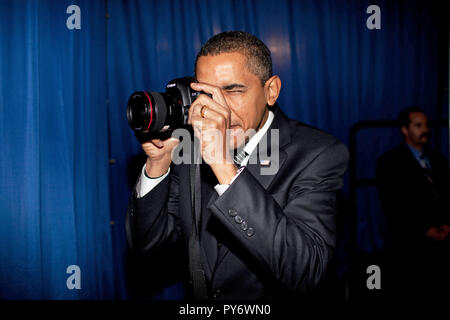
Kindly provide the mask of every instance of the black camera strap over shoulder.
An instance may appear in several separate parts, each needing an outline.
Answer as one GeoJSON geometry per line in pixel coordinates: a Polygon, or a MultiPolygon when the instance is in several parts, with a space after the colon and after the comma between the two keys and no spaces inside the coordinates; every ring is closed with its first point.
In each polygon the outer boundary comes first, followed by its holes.
{"type": "MultiPolygon", "coordinates": [[[[206,278],[203,266],[201,260],[200,233],[201,207],[201,189],[200,166],[199,161],[195,161],[193,165],[190,165],[190,182],[191,192],[192,214],[192,231],[189,240],[189,263],[191,279],[193,284],[194,294],[196,300],[208,300],[208,292],[206,284],[206,278]]],[[[200,159],[201,155],[199,155],[200,159]]]]}

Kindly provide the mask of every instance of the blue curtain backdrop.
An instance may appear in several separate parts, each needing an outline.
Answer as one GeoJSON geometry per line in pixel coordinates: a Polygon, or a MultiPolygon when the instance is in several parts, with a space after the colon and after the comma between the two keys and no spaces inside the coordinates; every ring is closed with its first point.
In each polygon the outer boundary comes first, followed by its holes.
{"type": "MultiPolygon", "coordinates": [[[[142,152],[126,121],[125,111],[128,95],[137,90],[164,91],[165,83],[174,78],[193,74],[195,55],[205,41],[218,32],[229,30],[245,30],[261,38],[272,51],[274,70],[283,80],[279,105],[291,117],[328,131],[347,143],[350,128],[356,121],[394,119],[400,109],[413,104],[422,106],[432,118],[448,118],[448,93],[443,90],[447,83],[448,58],[445,54],[448,47],[447,25],[441,26],[441,12],[447,12],[447,6],[425,1],[306,0],[302,1],[236,0],[108,1],[0,1],[0,142],[3,148],[0,158],[0,298],[129,298],[128,281],[129,270],[124,225],[127,201],[140,164],[136,159],[142,152]],[[66,289],[66,266],[78,264],[82,272],[82,290],[66,289]],[[66,29],[66,7],[75,3],[81,8],[81,30],[66,29]],[[368,30],[366,8],[374,3],[381,8],[381,30],[368,30]]],[[[370,252],[383,248],[383,223],[375,190],[359,190],[358,245],[360,250],[370,252]]],[[[358,137],[358,177],[373,177],[376,157],[399,141],[396,130],[364,130],[358,137]]],[[[152,298],[182,298],[184,289],[176,283],[152,298]]],[[[344,255],[345,245],[337,251],[344,255]]],[[[443,146],[448,146],[448,140],[441,140],[443,146]]],[[[146,284],[151,293],[152,282],[146,284]]]]}
{"type": "Polygon", "coordinates": [[[106,86],[104,1],[0,1],[0,221],[0,299],[93,299],[114,298],[115,294],[110,224],[108,153],[107,108],[105,104],[106,86]],[[82,30],[69,30],[66,26],[66,7],[77,3],[82,9],[82,30]],[[78,265],[81,272],[81,290],[69,290],[65,282],[69,276],[66,272],[69,265],[78,265]]]}

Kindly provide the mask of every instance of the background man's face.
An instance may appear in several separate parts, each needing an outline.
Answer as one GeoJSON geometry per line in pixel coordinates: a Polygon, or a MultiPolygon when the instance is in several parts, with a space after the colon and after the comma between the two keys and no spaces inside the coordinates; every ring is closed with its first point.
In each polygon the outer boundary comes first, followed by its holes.
{"type": "Polygon", "coordinates": [[[230,140],[230,148],[233,149],[238,147],[244,143],[246,139],[243,133],[249,129],[253,129],[257,130],[263,125],[263,121],[267,118],[268,112],[264,89],[259,78],[247,69],[245,56],[238,52],[226,53],[214,56],[202,56],[197,60],[196,71],[197,80],[220,88],[227,103],[231,111],[231,135],[235,137],[230,140]]]}
{"type": "Polygon", "coordinates": [[[403,130],[403,133],[407,142],[413,145],[418,146],[422,146],[426,144],[429,140],[428,136],[429,132],[428,121],[426,115],[421,112],[412,112],[409,116],[411,121],[408,127],[403,130]]]}

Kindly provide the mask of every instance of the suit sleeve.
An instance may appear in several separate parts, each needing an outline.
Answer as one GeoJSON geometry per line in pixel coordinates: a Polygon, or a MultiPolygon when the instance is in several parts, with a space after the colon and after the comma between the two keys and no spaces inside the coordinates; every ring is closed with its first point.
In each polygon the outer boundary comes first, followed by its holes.
{"type": "Polygon", "coordinates": [[[280,207],[274,199],[259,183],[246,168],[224,194],[209,207],[243,249],[256,260],[259,266],[272,275],[277,283],[294,294],[301,294],[317,285],[324,275],[326,268],[334,250],[336,238],[335,234],[336,196],[343,184],[342,177],[347,168],[348,156],[347,148],[339,141],[326,146],[299,174],[288,191],[288,202],[284,208],[280,207]]]}
{"type": "Polygon", "coordinates": [[[127,241],[130,248],[137,254],[147,255],[167,245],[175,243],[179,238],[178,215],[179,187],[177,171],[173,169],[168,176],[164,179],[142,198],[138,198],[134,189],[129,201],[126,219],[126,225],[127,241]]]}

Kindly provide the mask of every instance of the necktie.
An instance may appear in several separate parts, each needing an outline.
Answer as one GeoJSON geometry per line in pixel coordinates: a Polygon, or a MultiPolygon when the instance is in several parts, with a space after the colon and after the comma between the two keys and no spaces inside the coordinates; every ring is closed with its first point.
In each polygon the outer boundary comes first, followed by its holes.
{"type": "Polygon", "coordinates": [[[426,162],[426,157],[424,152],[421,152],[420,156],[418,157],[420,158],[419,162],[421,166],[424,170],[426,176],[428,180],[431,184],[433,184],[433,180],[432,176],[431,169],[427,161],[426,162]]]}
{"type": "Polygon", "coordinates": [[[420,157],[419,155],[420,160],[420,164],[424,171],[426,177],[430,183],[431,187],[431,190],[433,194],[434,198],[433,200],[436,201],[439,199],[439,194],[436,188],[432,174],[431,168],[427,161],[425,160],[426,158],[426,156],[424,152],[421,152],[420,157]]]}
{"type": "Polygon", "coordinates": [[[421,152],[419,157],[420,159],[420,163],[422,167],[423,168],[431,171],[431,169],[426,160],[426,157],[424,152],[421,152]]]}

